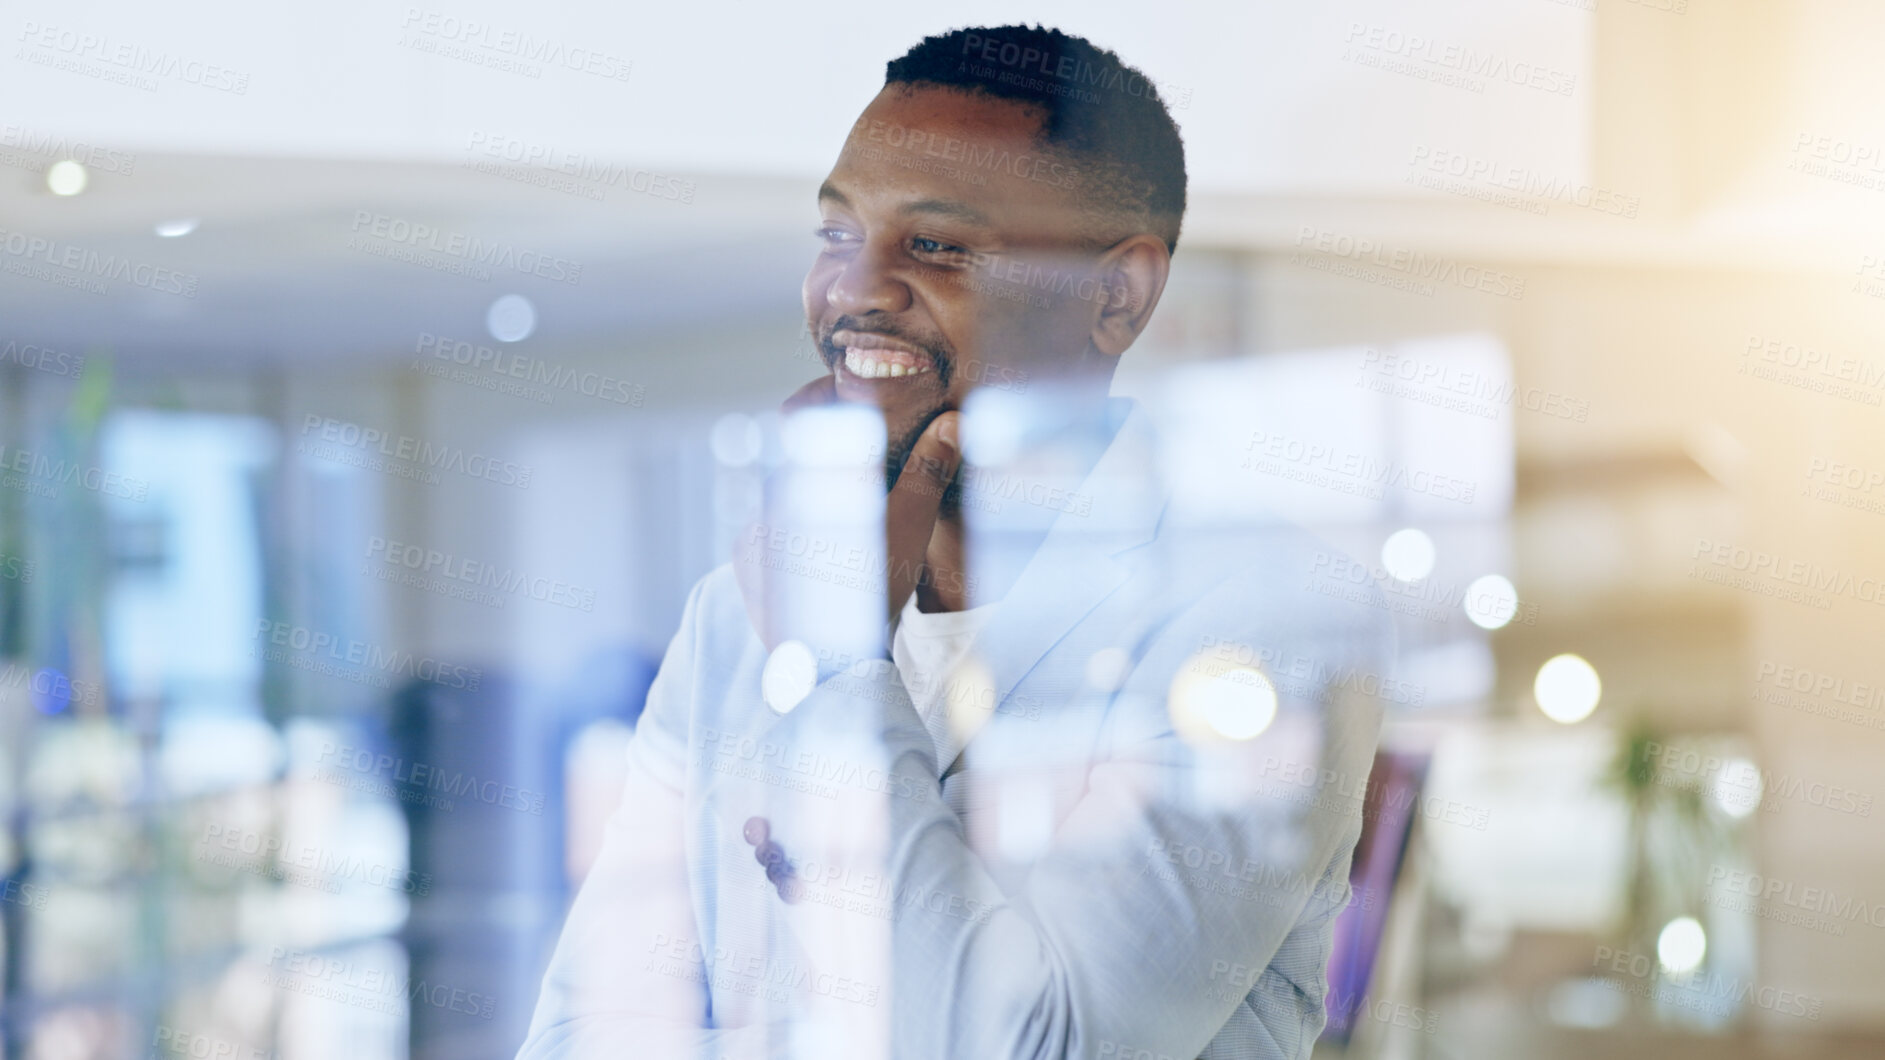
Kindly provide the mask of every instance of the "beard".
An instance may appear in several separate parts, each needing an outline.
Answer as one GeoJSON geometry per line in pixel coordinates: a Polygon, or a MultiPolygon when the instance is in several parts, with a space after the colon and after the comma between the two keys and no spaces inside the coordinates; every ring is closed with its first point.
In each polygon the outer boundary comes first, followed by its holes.
{"type": "MultiPolygon", "coordinates": [[[[939,337],[914,334],[873,313],[863,317],[841,316],[818,332],[817,349],[828,370],[835,372],[844,359],[844,350],[832,342],[832,335],[840,330],[881,335],[907,344],[923,352],[933,362],[938,392],[934,403],[914,408],[901,408],[884,404],[879,405],[886,431],[884,471],[886,491],[893,488],[918,438],[936,417],[953,406],[946,397],[953,378],[957,358],[949,343],[939,337]]],[[[943,503],[951,504],[955,491],[953,485],[943,503]]]]}
{"type": "MultiPolygon", "coordinates": [[[[886,418],[887,445],[883,470],[886,494],[894,488],[916,443],[930,423],[947,409],[937,408],[900,426],[886,418]]],[[[944,513],[953,511],[959,495],[958,480],[952,479],[941,500],[944,513]]],[[[958,466],[957,477],[961,473],[958,466]]]]}

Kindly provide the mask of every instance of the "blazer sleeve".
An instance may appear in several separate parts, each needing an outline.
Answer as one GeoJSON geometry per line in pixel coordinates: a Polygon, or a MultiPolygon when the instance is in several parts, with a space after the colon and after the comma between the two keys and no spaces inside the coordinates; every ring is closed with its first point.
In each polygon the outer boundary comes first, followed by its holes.
{"type": "MultiPolygon", "coordinates": [[[[728,819],[764,814],[788,858],[853,878],[881,873],[892,910],[861,912],[814,901],[779,901],[778,912],[810,957],[823,966],[895,985],[887,1054],[903,1058],[1196,1057],[1235,1014],[1279,953],[1294,967],[1285,1020],[1266,1026],[1262,1055],[1305,1056],[1321,1023],[1321,972],[1328,918],[1347,895],[1343,865],[1351,849],[1380,717],[1375,703],[1289,696],[1270,727],[1254,739],[1211,748],[1176,732],[1166,698],[1176,667],[1157,660],[1142,662],[1109,720],[1082,794],[1022,883],[1000,884],[941,793],[934,746],[889,663],[875,660],[821,685],[774,724],[766,738],[785,747],[814,748],[863,782],[837,786],[838,798],[756,783],[728,783],[720,793],[728,819]],[[1285,775],[1338,780],[1305,789],[1278,781],[1285,775]]],[[[1329,662],[1379,664],[1367,629],[1334,628],[1329,662]]],[[[1207,622],[1249,610],[1249,585],[1226,585],[1207,622]]]]}
{"type": "Polygon", "coordinates": [[[705,970],[690,893],[684,806],[685,765],[683,751],[691,705],[701,590],[697,585],[686,606],[682,622],[650,689],[647,704],[629,746],[627,775],[619,807],[608,823],[598,857],[575,899],[545,975],[540,996],[519,1060],[614,1058],[631,1055],[683,1058],[766,1056],[779,1036],[763,1027],[709,1028],[705,970]]]}

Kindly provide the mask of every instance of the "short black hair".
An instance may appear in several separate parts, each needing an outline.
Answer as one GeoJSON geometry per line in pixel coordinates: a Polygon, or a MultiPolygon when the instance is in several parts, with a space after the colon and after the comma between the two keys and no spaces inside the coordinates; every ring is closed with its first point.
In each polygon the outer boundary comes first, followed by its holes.
{"type": "Polygon", "coordinates": [[[1138,217],[1174,251],[1186,206],[1184,147],[1179,131],[1153,81],[1111,52],[1081,37],[1038,26],[960,28],[926,38],[887,64],[885,85],[934,85],[1032,105],[1043,113],[1042,146],[1064,152],[1082,164],[1081,194],[1106,215],[1138,217]]]}

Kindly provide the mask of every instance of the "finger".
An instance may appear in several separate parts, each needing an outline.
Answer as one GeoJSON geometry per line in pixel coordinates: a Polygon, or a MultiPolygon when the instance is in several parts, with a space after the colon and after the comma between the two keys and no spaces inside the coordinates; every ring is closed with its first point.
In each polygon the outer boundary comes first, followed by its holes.
{"type": "Polygon", "coordinates": [[[811,381],[798,389],[781,404],[781,411],[788,415],[803,408],[835,403],[837,399],[835,386],[836,382],[835,375],[827,374],[811,381]]]}
{"type": "Polygon", "coordinates": [[[959,413],[952,410],[937,416],[918,437],[886,501],[886,549],[890,560],[886,586],[890,613],[894,618],[916,586],[924,557],[935,526],[943,496],[960,466],[959,413]]]}

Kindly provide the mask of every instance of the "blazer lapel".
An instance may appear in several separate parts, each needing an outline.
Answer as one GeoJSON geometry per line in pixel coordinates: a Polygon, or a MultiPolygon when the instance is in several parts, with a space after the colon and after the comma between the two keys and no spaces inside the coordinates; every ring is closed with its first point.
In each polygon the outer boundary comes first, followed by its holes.
{"type": "Polygon", "coordinates": [[[1092,502],[1060,514],[972,646],[969,658],[986,669],[966,680],[991,683],[992,689],[977,689],[973,699],[988,705],[986,709],[957,712],[957,722],[931,729],[937,740],[939,770],[946,773],[970,741],[1012,695],[1016,687],[1077,624],[1124,584],[1132,569],[1120,556],[1153,540],[1166,500],[1152,472],[1151,431],[1146,413],[1136,405],[1119,398],[1124,417],[1111,443],[1082,483],[1077,495],[1092,502]]]}

